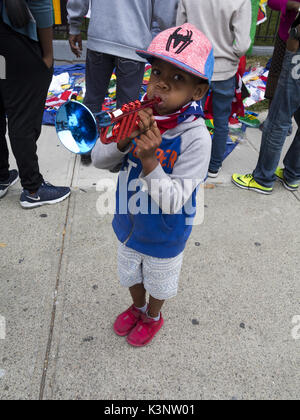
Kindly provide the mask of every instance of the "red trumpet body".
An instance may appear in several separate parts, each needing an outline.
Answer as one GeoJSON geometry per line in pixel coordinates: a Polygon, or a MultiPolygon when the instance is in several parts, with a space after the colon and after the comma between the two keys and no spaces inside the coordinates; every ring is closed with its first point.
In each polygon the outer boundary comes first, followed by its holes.
{"type": "Polygon", "coordinates": [[[143,109],[147,108],[151,108],[156,104],[161,102],[161,98],[154,98],[154,99],[141,102],[142,101],[137,100],[124,105],[121,108],[111,112],[103,111],[96,115],[96,119],[99,130],[101,142],[105,144],[109,144],[115,142],[117,142],[130,136],[134,131],[138,129],[138,112],[143,109]]]}

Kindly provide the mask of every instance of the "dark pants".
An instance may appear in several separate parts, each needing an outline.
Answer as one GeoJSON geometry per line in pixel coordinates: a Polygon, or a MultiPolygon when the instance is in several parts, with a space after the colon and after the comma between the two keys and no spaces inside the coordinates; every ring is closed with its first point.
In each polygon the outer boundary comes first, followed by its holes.
{"type": "Polygon", "coordinates": [[[41,132],[43,113],[48,90],[52,78],[53,68],[49,69],[43,61],[39,43],[31,40],[25,36],[19,34],[11,29],[0,20],[0,56],[5,57],[6,67],[6,80],[0,80],[0,181],[8,180],[9,172],[9,154],[5,136],[6,132],[6,114],[8,122],[8,132],[12,150],[16,160],[23,188],[32,192],[36,191],[43,182],[43,178],[39,170],[36,144],[41,132]]]}
{"type": "Polygon", "coordinates": [[[109,87],[109,83],[114,69],[116,69],[117,85],[116,89],[117,95],[117,108],[120,108],[124,104],[139,99],[140,91],[144,75],[145,63],[97,52],[89,50],[87,51],[86,68],[86,93],[84,101],[84,104],[94,113],[100,112],[109,87]]]}
{"type": "Polygon", "coordinates": [[[300,73],[299,64],[300,50],[296,53],[286,51],[281,73],[269,113],[268,117],[264,125],[262,140],[259,158],[257,166],[253,174],[256,182],[268,188],[272,188],[276,178],[275,172],[280,160],[284,144],[286,140],[290,125],[291,119],[294,116],[298,126],[298,130],[289,150],[286,155],[284,161],[284,176],[287,182],[292,185],[299,184],[300,180],[300,82],[300,73]]]}

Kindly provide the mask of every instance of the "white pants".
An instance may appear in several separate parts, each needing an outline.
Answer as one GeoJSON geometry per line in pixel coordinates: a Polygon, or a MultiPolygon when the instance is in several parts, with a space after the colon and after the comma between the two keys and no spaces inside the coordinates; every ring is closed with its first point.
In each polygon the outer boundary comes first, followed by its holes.
{"type": "Polygon", "coordinates": [[[177,294],[179,280],[183,259],[183,252],[174,258],[156,258],[142,254],[120,243],[118,251],[118,271],[121,285],[128,288],[138,284],[143,284],[146,291],[153,297],[159,300],[165,300],[176,296],[177,294]]]}

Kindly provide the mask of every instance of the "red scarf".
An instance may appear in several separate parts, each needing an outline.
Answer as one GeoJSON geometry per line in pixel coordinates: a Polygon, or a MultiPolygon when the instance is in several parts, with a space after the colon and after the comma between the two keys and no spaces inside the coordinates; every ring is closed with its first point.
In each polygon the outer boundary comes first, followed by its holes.
{"type": "MultiPolygon", "coordinates": [[[[168,130],[176,127],[180,124],[184,122],[191,122],[201,117],[204,117],[203,109],[202,108],[201,101],[197,101],[193,102],[190,102],[184,106],[179,110],[172,114],[162,116],[158,114],[154,108],[153,113],[159,129],[162,135],[168,130]]],[[[143,101],[148,100],[147,94],[143,97],[143,101]]]]}

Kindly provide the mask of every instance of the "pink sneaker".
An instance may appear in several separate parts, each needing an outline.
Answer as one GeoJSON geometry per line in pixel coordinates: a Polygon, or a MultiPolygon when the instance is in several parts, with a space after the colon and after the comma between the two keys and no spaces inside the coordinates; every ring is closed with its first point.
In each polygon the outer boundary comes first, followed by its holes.
{"type": "Polygon", "coordinates": [[[114,324],[114,330],[117,335],[121,336],[125,336],[135,327],[137,323],[140,319],[143,313],[139,310],[133,305],[132,306],[118,316],[114,324]]]}
{"type": "Polygon", "coordinates": [[[160,318],[157,322],[147,316],[146,314],[142,314],[141,318],[138,322],[136,326],[131,331],[127,338],[127,342],[131,345],[137,347],[141,347],[146,345],[151,342],[154,337],[163,325],[164,321],[162,316],[160,313],[160,318]]]}

